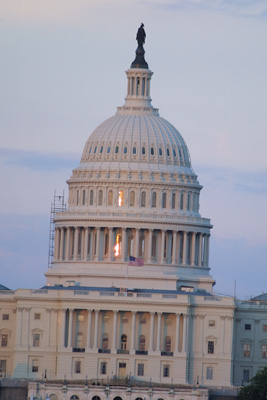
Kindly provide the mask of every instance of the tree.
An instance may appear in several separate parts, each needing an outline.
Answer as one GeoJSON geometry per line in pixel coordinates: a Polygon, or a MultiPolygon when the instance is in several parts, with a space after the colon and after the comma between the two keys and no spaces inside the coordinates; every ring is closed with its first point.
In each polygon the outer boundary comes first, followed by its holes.
{"type": "Polygon", "coordinates": [[[246,386],[242,387],[240,391],[238,396],[239,400],[267,400],[267,367],[266,367],[262,370],[257,372],[257,374],[251,379],[249,384],[246,386]]]}

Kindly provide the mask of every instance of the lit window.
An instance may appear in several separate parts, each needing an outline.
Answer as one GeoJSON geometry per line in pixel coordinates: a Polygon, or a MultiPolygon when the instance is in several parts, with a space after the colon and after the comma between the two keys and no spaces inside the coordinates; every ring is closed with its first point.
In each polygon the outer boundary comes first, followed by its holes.
{"type": "Polygon", "coordinates": [[[152,197],[152,207],[155,208],[156,206],[157,196],[156,192],[153,192],[152,197]]]}
{"type": "Polygon", "coordinates": [[[35,313],[34,316],[35,321],[36,320],[40,320],[41,318],[41,314],[39,313],[35,313]]]}
{"type": "Polygon", "coordinates": [[[262,345],[262,358],[267,358],[267,345],[262,345]]]}
{"type": "Polygon", "coordinates": [[[162,198],[162,208],[166,208],[166,202],[167,194],[165,193],[163,193],[162,198]]]}
{"type": "Polygon", "coordinates": [[[137,376],[144,376],[144,364],[142,363],[140,364],[138,364],[137,369],[137,376]]]}
{"type": "Polygon", "coordinates": [[[74,367],[74,371],[76,374],[80,374],[81,372],[81,361],[75,361],[74,367]]]}
{"type": "Polygon", "coordinates": [[[39,369],[39,361],[37,360],[33,360],[32,363],[32,371],[33,373],[37,373],[39,369]]]}
{"type": "Polygon", "coordinates": [[[3,314],[2,317],[3,320],[9,320],[9,314],[3,314]]]}
{"type": "Polygon", "coordinates": [[[2,334],[1,339],[1,347],[7,347],[8,343],[8,335],[6,334],[2,334]]]}
{"type": "Polygon", "coordinates": [[[170,366],[168,365],[163,365],[163,377],[169,377],[170,375],[170,366]]]}
{"type": "Polygon", "coordinates": [[[244,344],[243,347],[244,352],[244,356],[245,358],[249,358],[250,356],[250,349],[251,351],[250,346],[250,344],[244,344]]]}
{"type": "Polygon", "coordinates": [[[100,367],[100,374],[102,375],[106,375],[107,373],[107,362],[101,362],[100,367]]]}
{"type": "Polygon", "coordinates": [[[33,335],[33,347],[39,347],[40,345],[40,334],[36,333],[33,335]]]}
{"type": "Polygon", "coordinates": [[[115,257],[117,257],[121,255],[121,234],[117,234],[116,237],[116,243],[114,248],[115,252],[115,257]]]}
{"type": "Polygon", "coordinates": [[[101,206],[102,206],[103,200],[103,191],[101,190],[99,190],[98,195],[98,205],[101,206]]]}
{"type": "Polygon", "coordinates": [[[208,341],[208,354],[214,354],[214,341],[208,341]]]}
{"type": "Polygon", "coordinates": [[[123,191],[119,191],[118,202],[118,206],[120,207],[124,205],[124,193],[123,191]]]}
{"type": "Polygon", "coordinates": [[[207,367],[206,374],[206,379],[208,380],[212,380],[213,378],[213,368],[211,367],[207,367]]]}
{"type": "Polygon", "coordinates": [[[251,324],[245,324],[245,330],[251,330],[251,324]]]}
{"type": "Polygon", "coordinates": [[[130,193],[130,207],[133,207],[135,204],[135,193],[136,192],[132,191],[130,193]]]}

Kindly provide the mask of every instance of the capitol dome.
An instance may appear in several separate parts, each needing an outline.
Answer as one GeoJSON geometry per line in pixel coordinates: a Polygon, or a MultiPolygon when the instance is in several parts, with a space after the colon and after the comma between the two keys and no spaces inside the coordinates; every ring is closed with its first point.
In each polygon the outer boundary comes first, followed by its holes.
{"type": "Polygon", "coordinates": [[[201,187],[192,168],[188,149],[183,138],[174,126],[160,116],[158,110],[152,106],[150,94],[151,79],[153,74],[145,60],[143,46],[138,46],[135,60],[127,71],[127,89],[124,106],[118,107],[116,115],[106,120],[96,128],[86,141],[80,163],[68,181],[69,193],[67,210],[55,216],[55,244],[53,265],[46,274],[48,284],[64,284],[75,282],[83,286],[94,285],[122,287],[127,275],[127,285],[133,287],[157,289],[164,287],[175,290],[211,290],[214,282],[209,273],[209,241],[211,225],[209,219],[202,218],[199,212],[199,200],[201,187]],[[142,274],[134,268],[136,263],[143,265],[142,274]]]}

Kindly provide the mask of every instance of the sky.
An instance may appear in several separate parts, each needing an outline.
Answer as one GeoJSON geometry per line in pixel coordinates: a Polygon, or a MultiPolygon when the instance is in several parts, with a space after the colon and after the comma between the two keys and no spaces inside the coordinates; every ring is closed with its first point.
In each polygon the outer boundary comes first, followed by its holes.
{"type": "Polygon", "coordinates": [[[117,106],[123,105],[126,92],[126,72],[135,56],[136,43],[135,36],[140,23],[144,23],[147,36],[145,46],[146,60],[154,73],[151,85],[152,104],[159,109],[160,115],[172,123],[184,137],[189,149],[193,167],[203,188],[200,199],[200,212],[203,217],[210,218],[213,225],[210,247],[210,271],[216,282],[214,292],[247,299],[267,291],[267,70],[267,0],[12,0],[0,0],[0,211],[0,283],[12,289],[42,287],[45,283],[44,275],[48,265],[50,210],[55,191],[68,197],[66,181],[79,163],[84,144],[92,131],[104,120],[115,114],[117,106]]]}

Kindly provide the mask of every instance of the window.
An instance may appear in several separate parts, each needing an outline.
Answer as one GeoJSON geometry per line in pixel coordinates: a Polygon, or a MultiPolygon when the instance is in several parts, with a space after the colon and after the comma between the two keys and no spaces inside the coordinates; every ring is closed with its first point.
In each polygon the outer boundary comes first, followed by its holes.
{"type": "Polygon", "coordinates": [[[6,360],[0,360],[0,377],[4,376],[6,373],[6,360]]]}
{"type": "Polygon", "coordinates": [[[166,150],[167,157],[171,156],[170,155],[170,152],[168,147],[166,150]]]}
{"type": "Polygon", "coordinates": [[[102,349],[107,350],[109,347],[109,341],[108,334],[104,333],[102,337],[102,349]]]}
{"type": "Polygon", "coordinates": [[[153,231],[152,237],[152,241],[151,256],[154,258],[156,258],[157,254],[156,252],[157,246],[157,234],[154,232],[153,231]]]}
{"type": "Polygon", "coordinates": [[[191,199],[191,195],[192,194],[188,193],[187,198],[187,211],[190,211],[190,205],[191,199]]]}
{"type": "Polygon", "coordinates": [[[208,341],[208,354],[214,354],[214,341],[208,341]]]}
{"type": "Polygon", "coordinates": [[[38,373],[39,367],[39,361],[37,360],[32,360],[32,372],[34,373],[38,373]]]}
{"type": "Polygon", "coordinates": [[[163,377],[169,377],[170,373],[170,366],[168,365],[163,365],[163,377]]]}
{"type": "Polygon", "coordinates": [[[92,150],[92,146],[90,146],[89,153],[90,154],[92,150]]]}
{"type": "Polygon", "coordinates": [[[134,207],[135,203],[135,193],[136,192],[132,191],[130,193],[130,207],[134,207]]]}
{"type": "Polygon", "coordinates": [[[115,154],[118,154],[119,150],[119,146],[116,146],[115,149],[115,154]]]}
{"type": "Polygon", "coordinates": [[[103,146],[101,146],[100,150],[100,154],[104,153],[103,152],[103,146]]]}
{"type": "Polygon", "coordinates": [[[245,330],[251,330],[251,324],[245,324],[245,330]]]}
{"type": "Polygon", "coordinates": [[[145,364],[141,363],[137,365],[137,376],[144,376],[144,365],[145,364]]]}
{"type": "Polygon", "coordinates": [[[209,320],[209,327],[215,327],[215,320],[209,320]]]}
{"type": "Polygon", "coordinates": [[[146,324],[146,317],[142,316],[140,316],[140,324],[146,324]]]}
{"type": "Polygon", "coordinates": [[[76,374],[80,374],[81,372],[81,361],[75,361],[74,366],[74,371],[76,374]]]}
{"type": "Polygon", "coordinates": [[[9,314],[3,314],[2,316],[2,320],[9,320],[9,314]]]}
{"type": "Polygon", "coordinates": [[[6,334],[2,334],[1,339],[1,347],[7,347],[8,343],[8,335],[6,334]]]}
{"type": "Polygon", "coordinates": [[[77,190],[76,195],[76,205],[79,205],[79,190],[77,190]]]}
{"type": "Polygon", "coordinates": [[[107,233],[105,233],[104,240],[104,255],[107,256],[109,251],[109,234],[107,233]]]}
{"type": "Polygon", "coordinates": [[[262,358],[267,358],[267,345],[262,345],[262,358]]]}
{"type": "Polygon", "coordinates": [[[127,335],[123,334],[122,336],[121,334],[121,350],[126,350],[127,348],[127,335]]]}
{"type": "Polygon", "coordinates": [[[120,207],[124,205],[124,193],[123,191],[119,191],[118,202],[118,206],[120,207]]]}
{"type": "Polygon", "coordinates": [[[92,190],[90,190],[90,205],[93,205],[93,201],[94,191],[92,190]]]}
{"type": "Polygon", "coordinates": [[[151,151],[151,155],[154,156],[154,148],[152,146],[150,150],[151,151]]]}
{"type": "Polygon", "coordinates": [[[166,204],[167,194],[165,193],[163,193],[162,198],[162,208],[166,208],[166,204]]]}
{"type": "Polygon", "coordinates": [[[157,196],[156,192],[153,192],[152,197],[152,207],[155,208],[156,206],[157,196]]]}
{"type": "Polygon", "coordinates": [[[145,148],[143,145],[142,150],[142,155],[145,155],[145,151],[146,153],[145,148]]]}
{"type": "Polygon", "coordinates": [[[250,344],[244,344],[243,347],[244,353],[244,357],[246,358],[250,357],[250,344]]]}
{"type": "Polygon", "coordinates": [[[136,153],[136,147],[134,145],[133,149],[133,151],[132,149],[134,156],[136,153]]]}
{"type": "Polygon", "coordinates": [[[183,210],[183,197],[184,199],[183,191],[180,196],[180,210],[183,210]]]}
{"type": "Polygon", "coordinates": [[[243,382],[248,382],[250,378],[250,373],[248,372],[251,372],[247,369],[244,369],[243,372],[243,382]]]}
{"type": "Polygon", "coordinates": [[[108,195],[108,205],[111,206],[113,205],[113,191],[111,190],[109,190],[108,195]]]}
{"type": "Polygon", "coordinates": [[[107,362],[101,362],[100,367],[100,374],[105,375],[107,374],[107,362]]]}
{"type": "Polygon", "coordinates": [[[85,202],[86,194],[85,190],[83,190],[82,197],[82,205],[85,205],[85,202]]]}
{"type": "Polygon", "coordinates": [[[110,152],[110,146],[108,146],[107,150],[107,154],[111,153],[110,152]]]}
{"type": "Polygon", "coordinates": [[[141,207],[146,207],[146,192],[143,191],[141,194],[141,207]]]}
{"type": "Polygon", "coordinates": [[[166,336],[165,339],[165,352],[166,352],[170,353],[171,351],[171,338],[170,336],[166,336]]]}
{"type": "Polygon", "coordinates": [[[212,380],[213,378],[213,368],[211,367],[207,367],[206,374],[206,379],[208,380],[212,380]]]}
{"type": "Polygon", "coordinates": [[[174,148],[173,151],[173,156],[176,157],[176,152],[174,148]]]}
{"type": "Polygon", "coordinates": [[[175,209],[175,193],[173,193],[172,196],[172,209],[175,209]]]}
{"type": "Polygon", "coordinates": [[[267,332],[267,325],[265,323],[263,326],[263,331],[266,332],[267,332]]]}
{"type": "Polygon", "coordinates": [[[159,156],[162,156],[162,148],[160,146],[159,151],[159,156]]]}
{"type": "Polygon", "coordinates": [[[144,335],[140,335],[139,338],[139,350],[141,351],[145,351],[145,337],[144,335]]]}
{"type": "Polygon", "coordinates": [[[33,347],[39,347],[40,345],[40,335],[39,333],[35,333],[34,335],[33,333],[33,347]]]}
{"type": "Polygon", "coordinates": [[[34,320],[40,320],[41,318],[41,314],[39,313],[35,313],[34,316],[34,320]]]}
{"type": "Polygon", "coordinates": [[[127,154],[127,147],[124,147],[124,154],[127,154]]]}
{"type": "Polygon", "coordinates": [[[94,154],[95,154],[97,150],[97,146],[95,146],[94,150],[94,154]]]}
{"type": "Polygon", "coordinates": [[[103,200],[103,191],[101,190],[99,190],[98,195],[98,205],[101,206],[102,206],[103,200]]]}

